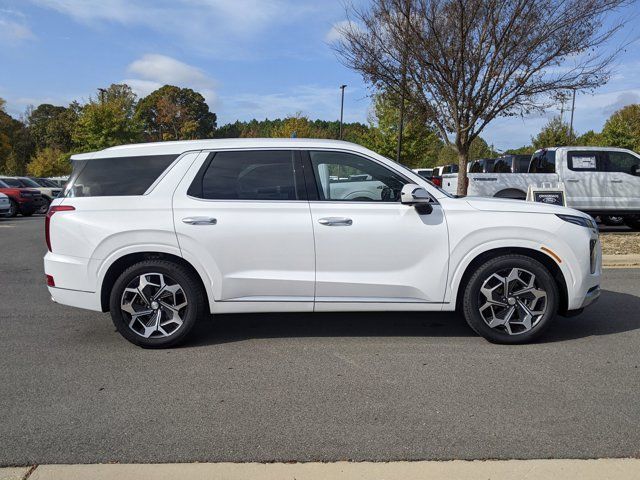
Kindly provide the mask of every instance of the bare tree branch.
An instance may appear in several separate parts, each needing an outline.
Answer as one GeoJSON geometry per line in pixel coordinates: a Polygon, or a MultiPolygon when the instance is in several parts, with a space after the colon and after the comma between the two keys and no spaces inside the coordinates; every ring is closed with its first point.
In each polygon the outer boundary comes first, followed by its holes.
{"type": "Polygon", "coordinates": [[[365,80],[377,88],[405,96],[440,134],[445,142],[457,148],[460,160],[459,193],[466,194],[466,166],[471,142],[498,116],[524,115],[543,110],[554,102],[557,94],[571,90],[592,90],[608,82],[614,62],[624,45],[607,51],[602,49],[625,24],[627,20],[609,21],[609,15],[637,0],[373,0],[369,8],[347,7],[347,22],[338,30],[342,38],[333,45],[342,62],[362,74],[365,80]]]}

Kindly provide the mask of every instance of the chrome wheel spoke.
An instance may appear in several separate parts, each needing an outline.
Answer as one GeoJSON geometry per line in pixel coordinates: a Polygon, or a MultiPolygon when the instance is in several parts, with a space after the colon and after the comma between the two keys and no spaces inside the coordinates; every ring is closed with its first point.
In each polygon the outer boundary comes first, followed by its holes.
{"type": "Polygon", "coordinates": [[[144,338],[158,338],[171,336],[177,332],[184,323],[183,317],[188,306],[186,295],[182,287],[168,276],[158,273],[147,273],[137,277],[130,282],[124,290],[121,299],[121,310],[128,322],[129,328],[138,335],[144,338]]]}
{"type": "Polygon", "coordinates": [[[536,326],[546,312],[547,306],[547,292],[540,287],[534,274],[526,270],[516,267],[496,272],[489,276],[483,283],[480,289],[478,303],[478,310],[485,323],[490,327],[511,335],[521,334],[529,331],[536,326]]]}

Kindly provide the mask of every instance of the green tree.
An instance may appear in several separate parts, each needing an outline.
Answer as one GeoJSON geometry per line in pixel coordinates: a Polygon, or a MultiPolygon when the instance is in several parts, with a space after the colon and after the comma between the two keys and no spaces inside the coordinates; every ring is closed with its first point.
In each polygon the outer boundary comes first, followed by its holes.
{"type": "Polygon", "coordinates": [[[592,130],[590,130],[577,137],[575,144],[582,146],[605,146],[605,144],[601,133],[598,133],[592,130]]]}
{"type": "Polygon", "coordinates": [[[66,153],[55,147],[46,147],[36,153],[27,166],[27,174],[39,177],[46,177],[66,175],[71,174],[70,154],[66,153]]]}
{"type": "Polygon", "coordinates": [[[547,123],[539,133],[534,137],[532,137],[533,148],[538,149],[552,147],[557,147],[574,145],[575,143],[571,135],[569,124],[563,122],[560,116],[555,116],[547,122],[547,123]]]}
{"type": "Polygon", "coordinates": [[[513,149],[509,149],[504,152],[506,154],[532,154],[534,153],[536,149],[531,145],[526,145],[521,147],[513,149]]]}
{"type": "MultiPolygon", "coordinates": [[[[403,131],[403,139],[401,157],[401,163],[413,168],[431,166],[436,164],[439,152],[442,148],[442,142],[435,131],[430,127],[422,115],[408,104],[405,113],[403,131]]],[[[395,159],[397,155],[397,147],[399,128],[399,100],[396,96],[385,93],[379,93],[374,98],[372,111],[369,117],[369,125],[368,134],[362,138],[363,145],[382,155],[395,159]]]]}
{"type": "MultiPolygon", "coordinates": [[[[496,154],[489,146],[485,140],[480,137],[476,137],[472,143],[469,152],[469,160],[471,161],[482,158],[492,158],[496,156],[496,154]]],[[[445,144],[438,154],[438,165],[457,164],[459,156],[454,146],[445,144]]]]}
{"type": "Polygon", "coordinates": [[[41,104],[36,108],[29,111],[27,115],[27,123],[30,134],[36,149],[40,150],[46,147],[53,147],[65,151],[71,150],[72,146],[72,133],[77,117],[76,113],[73,108],[67,108],[60,106],[56,106],[49,104],[41,104]]]}
{"type": "Polygon", "coordinates": [[[624,107],[612,114],[605,124],[601,136],[602,145],[606,146],[617,147],[630,149],[636,151],[640,151],[640,104],[633,104],[624,107]]]}
{"type": "Polygon", "coordinates": [[[136,110],[136,118],[142,123],[145,137],[152,141],[195,139],[209,138],[213,137],[217,119],[216,114],[211,112],[204,98],[200,93],[188,88],[181,88],[170,85],[165,85],[139,101],[136,110]]]}
{"type": "Polygon", "coordinates": [[[278,125],[274,126],[270,136],[276,138],[289,138],[293,137],[300,138],[327,138],[327,132],[318,127],[305,116],[304,116],[299,112],[294,115],[286,118],[278,125]]]}
{"type": "Polygon", "coordinates": [[[31,156],[33,149],[33,143],[26,127],[24,123],[11,117],[4,109],[5,105],[4,100],[0,99],[0,171],[9,174],[19,175],[24,173],[27,159],[31,156]]]}
{"type": "Polygon", "coordinates": [[[132,143],[140,140],[142,131],[140,122],[135,118],[136,96],[128,85],[122,84],[112,84],[108,89],[99,89],[99,95],[81,108],[78,119],[75,125],[72,136],[74,146],[80,150],[98,150],[121,144],[132,143]]]}

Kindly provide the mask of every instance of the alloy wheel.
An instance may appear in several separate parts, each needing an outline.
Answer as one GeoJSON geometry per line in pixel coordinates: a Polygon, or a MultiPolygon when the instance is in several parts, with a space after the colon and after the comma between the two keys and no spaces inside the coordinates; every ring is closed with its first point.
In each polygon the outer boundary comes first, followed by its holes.
{"type": "Polygon", "coordinates": [[[547,310],[547,293],[539,284],[535,275],[529,271],[519,268],[511,268],[495,272],[484,281],[480,289],[478,301],[480,315],[488,326],[509,335],[516,335],[528,332],[538,324],[547,310]]]}
{"type": "Polygon", "coordinates": [[[132,279],[122,293],[120,305],[130,329],[138,335],[144,338],[159,338],[168,337],[176,333],[183,324],[188,306],[187,298],[183,289],[174,279],[167,275],[159,273],[145,273],[132,279]]]}

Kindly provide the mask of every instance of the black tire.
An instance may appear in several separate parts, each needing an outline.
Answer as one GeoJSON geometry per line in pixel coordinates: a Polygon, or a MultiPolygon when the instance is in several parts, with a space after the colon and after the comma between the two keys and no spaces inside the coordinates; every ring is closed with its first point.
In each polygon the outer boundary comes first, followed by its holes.
{"type": "MultiPolygon", "coordinates": [[[[510,254],[488,260],[475,271],[467,283],[463,295],[462,305],[465,318],[470,327],[477,333],[493,343],[512,344],[529,343],[542,334],[556,315],[559,297],[557,285],[553,277],[546,267],[536,260],[523,255],[510,254]],[[488,303],[482,296],[481,289],[485,283],[489,289],[493,282],[501,283],[492,275],[499,274],[504,277],[504,272],[512,272],[514,268],[518,270],[521,281],[506,282],[515,289],[520,284],[519,292],[531,278],[528,274],[533,274],[537,292],[544,291],[546,295],[543,313],[533,317],[532,327],[527,330],[524,325],[508,322],[508,326],[501,326],[490,327],[488,321],[482,316],[498,310],[498,319],[506,318],[504,314],[511,308],[515,309],[513,314],[520,317],[524,311],[520,306],[523,301],[527,307],[538,308],[542,307],[542,299],[530,300],[535,295],[524,293],[519,297],[510,294],[502,296],[503,287],[496,287],[495,294],[491,292],[492,299],[501,301],[506,297],[502,306],[485,308],[481,314],[481,308],[488,303]]],[[[496,320],[496,314],[491,315],[496,320]]]]}
{"type": "Polygon", "coordinates": [[[602,215],[601,218],[602,223],[608,226],[620,226],[624,225],[626,219],[622,216],[614,215],[602,215]]]}
{"type": "Polygon", "coordinates": [[[44,198],[44,202],[38,209],[36,213],[41,214],[45,214],[47,213],[51,203],[51,200],[47,198],[44,198]]]}
{"type": "Polygon", "coordinates": [[[625,217],[625,221],[626,225],[632,229],[636,230],[640,230],[640,215],[629,215],[625,217]]]}
{"type": "Polygon", "coordinates": [[[18,215],[19,211],[19,207],[17,203],[12,199],[10,199],[10,207],[9,212],[5,215],[8,217],[15,217],[18,215]]]}
{"type": "MultiPolygon", "coordinates": [[[[145,348],[166,348],[176,346],[186,340],[191,330],[200,318],[205,316],[206,309],[205,294],[200,283],[193,273],[186,268],[170,261],[162,260],[147,260],[135,264],[124,271],[118,278],[114,284],[110,294],[110,311],[113,322],[120,334],[132,343],[145,348]],[[122,310],[121,303],[125,290],[131,282],[135,282],[143,274],[150,274],[145,278],[153,280],[153,274],[160,274],[176,282],[182,291],[181,297],[188,304],[180,310],[181,324],[167,336],[156,337],[152,335],[147,338],[133,330],[143,328],[142,322],[135,323],[133,328],[129,326],[132,316],[128,313],[122,310]]],[[[168,310],[156,305],[156,310],[165,310],[160,314],[164,321],[168,318],[168,310]]],[[[133,302],[141,309],[145,308],[141,296],[133,302]]],[[[151,321],[151,317],[143,316],[151,321]]],[[[147,307],[151,312],[151,306],[147,307]]],[[[153,333],[161,334],[157,331],[153,333]]]]}
{"type": "Polygon", "coordinates": [[[21,213],[21,215],[25,217],[29,217],[33,215],[34,214],[34,210],[23,210],[21,213]]]}

